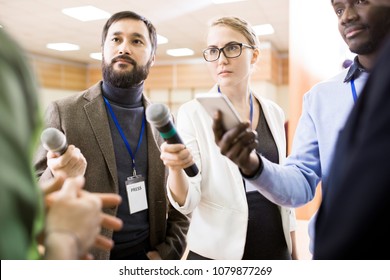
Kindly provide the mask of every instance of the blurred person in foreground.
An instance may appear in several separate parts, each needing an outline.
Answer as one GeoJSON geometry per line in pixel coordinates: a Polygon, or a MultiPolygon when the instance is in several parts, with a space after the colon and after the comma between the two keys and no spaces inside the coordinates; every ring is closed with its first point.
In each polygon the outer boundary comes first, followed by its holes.
{"type": "MultiPolygon", "coordinates": [[[[340,132],[330,170],[329,177],[323,184],[326,188],[323,194],[323,200],[319,210],[316,225],[316,234],[314,250],[314,259],[390,259],[387,253],[390,249],[389,237],[390,233],[387,225],[388,217],[387,211],[389,203],[390,191],[389,161],[390,157],[390,74],[389,68],[390,62],[390,33],[388,32],[387,42],[380,51],[366,84],[342,131],[340,132]]],[[[370,0],[371,5],[378,5],[378,9],[388,9],[383,6],[390,7],[390,0],[370,0]]]]}
{"type": "Polygon", "coordinates": [[[122,219],[124,225],[122,231],[105,230],[101,233],[115,241],[113,250],[93,250],[96,259],[133,259],[137,260],[160,259],[180,259],[185,250],[189,218],[176,210],[169,204],[166,194],[166,169],[159,157],[159,147],[164,141],[159,132],[146,122],[145,109],[151,103],[143,93],[145,80],[148,75],[150,67],[154,64],[157,45],[157,36],[155,28],[148,19],[131,11],[124,11],[113,14],[107,21],[103,28],[101,45],[103,54],[102,67],[103,80],[79,94],[53,102],[46,111],[46,126],[57,128],[64,133],[69,143],[74,145],[74,149],[59,157],[53,157],[41,146],[36,156],[35,167],[41,182],[57,176],[59,170],[69,176],[86,175],[85,189],[92,192],[117,193],[122,197],[122,203],[117,207],[103,209],[107,213],[122,219]]]}
{"type": "Polygon", "coordinates": [[[32,166],[32,154],[36,147],[41,126],[41,122],[36,83],[29,66],[24,52],[15,41],[0,28],[0,178],[0,259],[68,259],[91,258],[87,251],[94,246],[101,248],[109,248],[113,247],[113,241],[98,234],[102,226],[113,230],[121,228],[121,221],[115,218],[107,216],[100,211],[103,206],[112,206],[119,203],[120,197],[113,195],[108,195],[103,197],[83,191],[84,179],[80,177],[64,180],[62,175],[39,188],[36,183],[32,166]],[[44,248],[44,256],[40,255],[38,248],[40,241],[44,248]],[[45,201],[46,212],[44,208],[45,201]]]}

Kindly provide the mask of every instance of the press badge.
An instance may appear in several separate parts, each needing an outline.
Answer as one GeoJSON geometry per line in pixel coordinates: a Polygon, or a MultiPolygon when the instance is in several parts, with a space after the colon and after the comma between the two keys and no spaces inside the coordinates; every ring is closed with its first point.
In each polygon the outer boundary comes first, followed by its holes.
{"type": "Polygon", "coordinates": [[[129,177],[127,178],[126,183],[126,187],[128,198],[130,214],[132,214],[148,209],[146,191],[145,181],[142,175],[134,175],[136,176],[129,177]]]}

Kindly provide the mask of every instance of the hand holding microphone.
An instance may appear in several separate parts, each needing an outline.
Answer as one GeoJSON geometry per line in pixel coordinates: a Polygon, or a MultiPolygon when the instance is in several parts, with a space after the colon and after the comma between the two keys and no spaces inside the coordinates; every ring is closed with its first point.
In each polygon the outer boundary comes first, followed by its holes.
{"type": "Polygon", "coordinates": [[[41,135],[41,141],[44,148],[49,151],[47,155],[47,164],[51,171],[55,177],[59,176],[74,177],[80,176],[84,176],[86,170],[87,164],[86,160],[80,150],[73,145],[68,145],[65,135],[57,129],[52,127],[44,130],[41,135]]]}
{"type": "MultiPolygon", "coordinates": [[[[183,144],[183,142],[176,130],[172,122],[170,117],[170,113],[168,107],[163,104],[156,103],[149,106],[146,110],[146,118],[150,124],[152,124],[160,133],[160,134],[168,144],[183,144]]],[[[199,171],[195,163],[190,166],[184,169],[184,170],[189,177],[193,177],[198,174],[199,171]]]]}

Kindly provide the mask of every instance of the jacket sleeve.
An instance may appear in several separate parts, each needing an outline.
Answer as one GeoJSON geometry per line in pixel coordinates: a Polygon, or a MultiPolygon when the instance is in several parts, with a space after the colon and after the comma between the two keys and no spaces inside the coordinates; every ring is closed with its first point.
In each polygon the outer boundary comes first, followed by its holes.
{"type": "MultiPolygon", "coordinates": [[[[35,173],[39,181],[40,182],[44,182],[48,180],[53,178],[53,175],[47,165],[47,150],[40,144],[34,156],[34,163],[35,173]]],[[[47,107],[45,114],[45,127],[53,127],[59,129],[61,132],[60,121],[58,106],[54,101],[47,107]]]]}
{"type": "Polygon", "coordinates": [[[178,211],[169,203],[167,224],[166,233],[166,237],[165,242],[158,244],[156,248],[163,260],[176,260],[181,259],[185,251],[186,247],[186,237],[189,226],[190,219],[190,215],[184,215],[178,211]]]}
{"type": "Polygon", "coordinates": [[[318,182],[319,184],[321,173],[321,165],[319,159],[319,154],[318,141],[315,126],[308,110],[309,107],[307,95],[305,95],[303,105],[303,111],[296,130],[293,145],[293,150],[291,154],[282,165],[275,164],[262,157],[263,169],[259,177],[256,178],[254,183],[265,197],[274,203],[288,207],[298,207],[303,205],[313,199],[318,182]]]}

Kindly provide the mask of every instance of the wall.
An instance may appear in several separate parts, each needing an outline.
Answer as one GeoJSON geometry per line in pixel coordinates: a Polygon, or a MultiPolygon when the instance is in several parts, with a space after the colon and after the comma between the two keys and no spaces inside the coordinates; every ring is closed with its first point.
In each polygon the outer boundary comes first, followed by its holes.
{"type": "MultiPolygon", "coordinates": [[[[346,45],[342,40],[337,27],[337,18],[333,10],[330,0],[320,0],[316,1],[308,0],[290,0],[290,17],[289,64],[289,106],[290,110],[289,133],[289,150],[291,150],[292,141],[296,126],[302,111],[302,97],[314,84],[337,74],[341,69],[341,65],[344,60],[347,53],[347,49],[346,45]]],[[[297,217],[301,219],[309,219],[318,208],[321,200],[321,190],[318,186],[316,196],[313,201],[302,207],[297,209],[297,217]]]]}
{"type": "MultiPolygon", "coordinates": [[[[182,103],[192,99],[196,93],[208,91],[214,84],[208,72],[206,64],[203,60],[192,60],[178,63],[166,64],[156,64],[151,68],[149,76],[145,83],[145,92],[147,96],[151,98],[153,102],[162,102],[167,104],[174,113],[182,103]]],[[[32,64],[42,88],[41,95],[42,104],[44,108],[53,100],[84,90],[94,84],[101,79],[101,68],[100,63],[93,65],[89,65],[44,57],[38,55],[30,54],[32,64]]],[[[274,49],[270,43],[262,43],[260,60],[256,66],[254,74],[252,76],[252,85],[255,91],[264,96],[280,104],[288,116],[288,55],[284,54],[280,54],[274,49]]]]}

